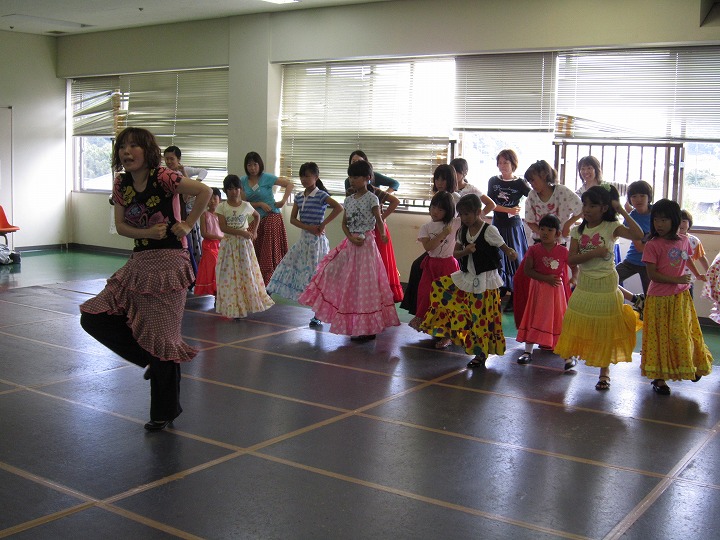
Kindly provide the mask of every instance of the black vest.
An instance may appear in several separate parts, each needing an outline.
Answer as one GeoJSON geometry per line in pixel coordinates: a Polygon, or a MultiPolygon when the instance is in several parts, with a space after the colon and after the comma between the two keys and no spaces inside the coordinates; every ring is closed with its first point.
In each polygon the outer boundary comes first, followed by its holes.
{"type": "MultiPolygon", "coordinates": [[[[476,249],[472,254],[474,267],[477,274],[488,271],[498,269],[500,261],[499,248],[489,245],[484,237],[488,224],[484,223],[475,241],[476,249]]],[[[463,225],[460,230],[460,236],[458,240],[464,248],[469,244],[467,237],[468,227],[463,225]]],[[[459,264],[461,271],[468,272],[468,255],[459,259],[459,264]]]]}

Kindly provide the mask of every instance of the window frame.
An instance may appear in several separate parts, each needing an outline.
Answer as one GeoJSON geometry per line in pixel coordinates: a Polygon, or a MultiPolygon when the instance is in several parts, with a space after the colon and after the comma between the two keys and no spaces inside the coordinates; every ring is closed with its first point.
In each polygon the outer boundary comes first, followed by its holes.
{"type": "Polygon", "coordinates": [[[219,185],[227,173],[228,151],[228,111],[229,73],[227,68],[208,68],[202,69],[125,74],[109,76],[76,78],[68,81],[71,112],[71,138],[76,190],[85,191],[111,191],[112,179],[107,189],[87,188],[81,171],[78,137],[115,137],[127,125],[137,125],[147,129],[155,135],[161,150],[171,145],[179,146],[183,152],[182,160],[184,164],[205,168],[208,172],[205,182],[211,185],[219,185]]]}

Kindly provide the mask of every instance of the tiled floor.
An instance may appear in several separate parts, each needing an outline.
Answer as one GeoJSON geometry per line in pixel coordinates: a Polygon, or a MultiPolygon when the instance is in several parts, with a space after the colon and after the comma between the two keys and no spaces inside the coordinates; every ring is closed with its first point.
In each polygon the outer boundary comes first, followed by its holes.
{"type": "Polygon", "coordinates": [[[149,389],[140,369],[121,360],[88,337],[79,327],[78,305],[104,285],[104,279],[125,259],[87,256],[87,262],[54,266],[38,257],[24,257],[21,270],[0,279],[0,538],[296,538],[311,539],[664,538],[717,538],[720,527],[720,377],[714,374],[697,383],[671,383],[672,396],[657,396],[639,373],[638,361],[612,369],[612,390],[603,394],[593,389],[598,371],[581,366],[566,374],[557,356],[537,352],[535,363],[523,367],[514,362],[522,348],[510,337],[505,357],[491,357],[485,370],[466,371],[467,356],[455,349],[439,352],[404,323],[363,344],[307,327],[310,311],[287,303],[238,323],[213,315],[211,297],[188,298],[183,335],[202,352],[183,369],[182,402],[185,411],[166,432],[148,433],[141,427],[148,418],[149,389]]]}

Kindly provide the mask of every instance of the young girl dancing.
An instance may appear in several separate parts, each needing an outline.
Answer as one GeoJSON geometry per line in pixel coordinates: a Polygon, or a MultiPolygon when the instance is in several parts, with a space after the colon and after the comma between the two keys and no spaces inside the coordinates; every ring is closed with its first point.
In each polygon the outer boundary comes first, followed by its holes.
{"type": "MultiPolygon", "coordinates": [[[[406,310],[412,315],[417,315],[418,287],[422,277],[422,265],[424,260],[428,255],[427,251],[423,251],[423,253],[416,259],[412,263],[407,285],[405,289],[404,297],[400,307],[406,310]]],[[[450,193],[455,204],[461,198],[457,191],[457,174],[454,167],[447,164],[437,166],[433,173],[432,188],[433,194],[444,192],[450,193]]],[[[489,212],[490,208],[486,206],[485,213],[489,212]]]]}
{"type": "Polygon", "coordinates": [[[454,238],[460,224],[458,219],[455,219],[455,204],[450,193],[442,191],[435,194],[431,201],[429,211],[431,218],[430,222],[422,225],[418,234],[418,239],[422,244],[427,254],[421,263],[422,275],[418,286],[416,316],[410,321],[409,326],[417,330],[425,315],[429,306],[432,283],[443,276],[448,276],[459,270],[457,259],[453,256],[455,244],[454,238]]]}
{"type": "Polygon", "coordinates": [[[495,202],[487,195],[486,195],[476,186],[468,182],[467,177],[469,170],[468,161],[463,158],[459,157],[451,160],[449,164],[453,167],[456,173],[458,199],[465,195],[473,193],[479,197],[484,206],[483,212],[483,216],[494,210],[496,206],[495,202]]]}
{"type": "MultiPolygon", "coordinates": [[[[299,174],[304,191],[296,195],[289,223],[301,229],[300,238],[290,249],[275,270],[267,288],[269,294],[275,293],[282,297],[296,301],[308,285],[320,262],[329,253],[329,243],[324,231],[326,226],[342,212],[342,206],[329,196],[320,178],[317,164],[310,162],[300,165],[299,174]],[[326,218],[325,213],[329,205],[333,209],[326,218]]],[[[321,326],[321,321],[314,316],[310,321],[311,328],[321,326]]]]}
{"type": "Polygon", "coordinates": [[[696,382],[703,376],[711,372],[713,359],[704,341],[690,292],[691,276],[685,272],[686,266],[701,281],[706,277],[698,271],[692,259],[693,249],[688,238],[677,234],[682,219],[680,206],[676,202],[662,198],[651,207],[650,239],[645,245],[642,258],[650,281],[645,305],[641,357],[641,373],[652,380],[652,390],[662,395],[670,395],[670,389],[665,380],[691,380],[696,382]]]}
{"type": "Polygon", "coordinates": [[[706,275],[706,282],[703,288],[703,296],[707,297],[713,304],[709,318],[720,325],[720,252],[710,265],[706,275]]]}
{"type": "MultiPolygon", "coordinates": [[[[520,364],[529,364],[532,360],[532,351],[535,344],[545,349],[553,350],[559,337],[570,294],[570,283],[574,280],[568,276],[568,248],[557,243],[561,236],[561,224],[557,216],[548,214],[538,222],[540,242],[530,247],[524,259],[524,273],[530,280],[529,295],[517,335],[517,342],[525,342],[525,352],[516,360],[520,364]]],[[[565,371],[572,368],[578,363],[574,357],[565,362],[565,371]]]]}
{"type": "Polygon", "coordinates": [[[621,237],[631,240],[640,240],[644,234],[641,228],[630,216],[620,203],[617,190],[609,184],[590,187],[582,196],[582,210],[584,218],[580,226],[572,229],[568,264],[580,266],[578,282],[570,298],[555,352],[566,359],[579,355],[588,365],[600,368],[600,376],[595,388],[599,390],[608,390],[610,386],[609,367],[611,363],[631,362],[636,339],[636,332],[641,326],[637,315],[630,306],[623,303],[623,297],[618,287],[618,275],[614,265],[613,248],[617,238],[621,237]],[[617,220],[618,213],[624,217],[626,225],[620,224],[617,220]]]}
{"type": "Polygon", "coordinates": [[[217,290],[215,269],[217,262],[220,241],[223,237],[223,234],[219,227],[218,215],[215,212],[222,199],[221,191],[217,188],[212,188],[213,194],[208,205],[208,208],[200,220],[200,229],[202,237],[202,254],[198,268],[195,287],[193,291],[195,295],[216,295],[217,290]]]}
{"type": "Polygon", "coordinates": [[[481,202],[477,195],[471,194],[462,197],[456,205],[462,226],[458,234],[454,255],[460,262],[460,270],[433,283],[429,308],[419,329],[441,339],[435,344],[436,348],[445,348],[453,343],[463,347],[468,354],[475,354],[474,358],[467,364],[468,368],[483,367],[488,354],[505,354],[505,340],[501,325],[500,299],[498,289],[503,283],[497,271],[500,257],[498,248],[512,260],[516,257],[515,251],[507,246],[496,228],[482,221],[481,202]]]}
{"type": "MultiPolygon", "coordinates": [[[[525,207],[525,222],[532,232],[533,243],[537,243],[539,239],[539,229],[538,224],[541,218],[548,214],[556,215],[562,223],[567,223],[571,215],[579,215],[583,209],[580,197],[564,185],[556,184],[557,178],[557,171],[545,160],[540,160],[529,166],[525,173],[525,177],[530,183],[533,189],[528,196],[525,207]]],[[[529,280],[524,273],[524,267],[521,263],[517,268],[513,280],[513,294],[514,316],[516,327],[520,326],[528,296],[529,280]]],[[[564,235],[560,242],[569,245],[569,239],[564,235]]]]}
{"type": "MultiPolygon", "coordinates": [[[[390,193],[398,189],[400,184],[395,180],[373,171],[373,176],[368,186],[368,190],[377,196],[379,201],[381,214],[384,224],[384,230],[388,240],[382,243],[376,235],[376,243],[382,259],[393,295],[394,302],[399,302],[403,300],[403,290],[400,280],[400,275],[398,271],[389,229],[386,222],[387,218],[394,212],[401,201],[390,193]],[[379,185],[388,186],[385,191],[379,189],[379,185]]],[[[366,154],[359,149],[350,154],[349,165],[357,161],[368,161],[366,154]]],[[[346,192],[348,196],[355,192],[350,184],[349,177],[346,181],[346,192]]]]}
{"type": "MultiPolygon", "coordinates": [[[[182,153],[179,147],[173,145],[166,148],[163,152],[166,167],[180,174],[184,177],[192,178],[202,182],[206,178],[208,171],[204,168],[184,166],[180,161],[182,153]]],[[[200,258],[202,254],[200,225],[196,223],[186,241],[188,251],[196,276],[198,271],[200,258]]],[[[182,200],[178,199],[180,206],[181,216],[185,217],[191,211],[194,204],[194,197],[183,196],[182,200]]]]}
{"type": "Polygon", "coordinates": [[[228,198],[218,206],[217,211],[220,230],[225,234],[220,243],[216,271],[217,287],[216,312],[227,317],[237,319],[245,317],[250,313],[265,311],[275,304],[266,292],[263,279],[252,242],[257,236],[258,225],[260,220],[258,212],[248,203],[242,199],[241,179],[236,175],[230,174],[223,180],[223,188],[228,198]],[[248,220],[251,216],[253,221],[248,226],[248,220]]]}
{"type": "Polygon", "coordinates": [[[353,341],[366,341],[375,339],[375,335],[387,327],[400,325],[385,269],[372,230],[376,228],[378,236],[384,243],[387,239],[381,215],[378,198],[366,188],[372,176],[372,167],[367,161],[361,160],[349,165],[348,172],[353,193],[345,199],[342,227],[346,238],[323,259],[305,291],[300,295],[298,302],[312,308],[319,320],[330,323],[330,332],[350,336],[353,341]]]}

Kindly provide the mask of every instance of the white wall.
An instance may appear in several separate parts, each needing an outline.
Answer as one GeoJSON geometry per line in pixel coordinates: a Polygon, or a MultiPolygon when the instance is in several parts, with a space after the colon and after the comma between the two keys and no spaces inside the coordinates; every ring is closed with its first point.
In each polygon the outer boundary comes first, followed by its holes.
{"type": "Polygon", "coordinates": [[[22,230],[13,234],[14,246],[55,245],[69,242],[67,203],[71,185],[66,176],[65,141],[65,81],[56,76],[57,42],[55,38],[0,31],[0,107],[12,107],[12,205],[10,200],[11,178],[4,174],[0,186],[0,204],[7,209],[12,207],[14,215],[7,217],[22,230]]]}

